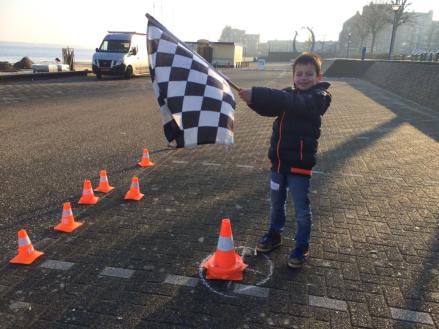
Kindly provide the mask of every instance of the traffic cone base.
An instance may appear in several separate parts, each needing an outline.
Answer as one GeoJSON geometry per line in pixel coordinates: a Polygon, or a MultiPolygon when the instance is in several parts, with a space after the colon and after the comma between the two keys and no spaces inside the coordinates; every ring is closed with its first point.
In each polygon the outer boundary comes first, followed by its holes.
{"type": "Polygon", "coordinates": [[[239,281],[243,280],[243,272],[248,265],[244,263],[241,257],[237,254],[235,254],[235,263],[232,267],[228,268],[222,268],[216,265],[215,258],[215,253],[203,264],[203,267],[207,269],[206,278],[209,279],[230,280],[239,281]]]}
{"type": "Polygon", "coordinates": [[[73,231],[79,227],[83,225],[83,223],[81,222],[74,221],[74,222],[68,225],[61,223],[55,226],[54,228],[55,230],[64,232],[69,233],[73,231]]]}
{"type": "Polygon", "coordinates": [[[99,197],[93,196],[82,196],[78,202],[78,204],[86,204],[90,205],[97,204],[99,197]]]}
{"type": "Polygon", "coordinates": [[[16,256],[10,260],[10,263],[15,264],[21,264],[28,265],[32,263],[39,257],[45,254],[44,253],[44,252],[37,251],[35,250],[32,254],[25,256],[20,255],[20,254],[16,256]]]}
{"type": "Polygon", "coordinates": [[[124,199],[127,200],[133,200],[137,201],[141,200],[144,196],[145,195],[139,192],[137,193],[134,191],[129,190],[125,195],[124,199]]]}
{"type": "Polygon", "coordinates": [[[32,263],[36,259],[44,254],[44,252],[38,251],[34,249],[30,240],[25,230],[21,229],[18,233],[18,254],[8,262],[15,264],[21,264],[28,265],[32,263]]]}
{"type": "Polygon", "coordinates": [[[149,167],[154,166],[154,163],[149,160],[150,159],[145,160],[141,159],[143,160],[137,164],[141,167],[149,167]]]}

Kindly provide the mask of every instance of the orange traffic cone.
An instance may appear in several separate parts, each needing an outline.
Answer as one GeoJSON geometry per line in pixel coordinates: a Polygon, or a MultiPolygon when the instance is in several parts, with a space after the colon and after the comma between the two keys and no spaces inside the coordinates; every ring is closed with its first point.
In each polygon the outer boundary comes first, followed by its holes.
{"type": "Polygon", "coordinates": [[[22,229],[18,231],[18,255],[11,259],[9,263],[18,264],[26,264],[26,265],[30,264],[39,257],[45,253],[34,250],[33,246],[25,230],[22,229]]]}
{"type": "Polygon", "coordinates": [[[130,189],[125,195],[124,199],[127,200],[135,200],[137,201],[143,198],[144,194],[140,193],[139,183],[137,175],[132,178],[132,183],[130,189]]]}
{"type": "Polygon", "coordinates": [[[95,204],[98,202],[99,198],[94,196],[94,191],[93,193],[92,185],[90,180],[85,180],[84,182],[83,189],[83,193],[78,203],[79,204],[95,204]]]}
{"type": "Polygon", "coordinates": [[[82,222],[76,222],[73,215],[70,202],[65,202],[63,206],[63,210],[62,214],[61,223],[55,226],[54,228],[55,230],[70,233],[83,224],[82,222]]]}
{"type": "Polygon", "coordinates": [[[142,158],[141,161],[137,164],[141,167],[149,167],[154,165],[154,163],[150,161],[149,153],[148,149],[145,148],[143,152],[142,158]]]}
{"type": "Polygon", "coordinates": [[[243,271],[248,265],[244,263],[241,257],[237,254],[235,252],[230,220],[228,219],[222,219],[220,234],[215,254],[208,259],[202,266],[207,269],[207,273],[206,278],[209,279],[232,280],[243,280],[243,271]]]}
{"type": "Polygon", "coordinates": [[[109,184],[107,175],[106,170],[101,170],[100,175],[100,180],[99,185],[95,190],[95,191],[107,193],[114,189],[115,188],[109,185],[109,184]]]}

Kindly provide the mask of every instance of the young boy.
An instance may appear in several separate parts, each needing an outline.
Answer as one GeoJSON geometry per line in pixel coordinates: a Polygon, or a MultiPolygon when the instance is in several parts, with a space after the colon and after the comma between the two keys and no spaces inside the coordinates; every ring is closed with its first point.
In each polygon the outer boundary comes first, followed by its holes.
{"type": "Polygon", "coordinates": [[[289,87],[281,90],[258,87],[240,90],[239,95],[254,111],[263,116],[270,116],[277,117],[273,124],[269,155],[272,164],[270,185],[271,195],[270,223],[268,232],[262,236],[255,249],[260,252],[268,252],[280,246],[282,242],[281,234],[285,224],[285,205],[288,188],[294,204],[296,220],[295,248],[291,252],[287,261],[288,266],[294,268],[302,267],[309,254],[309,246],[312,218],[309,196],[310,179],[312,174],[312,169],[315,164],[322,117],[330,105],[331,95],[327,90],[330,85],[326,82],[321,82],[321,61],[318,55],[311,53],[303,53],[293,62],[293,88],[289,87]]]}

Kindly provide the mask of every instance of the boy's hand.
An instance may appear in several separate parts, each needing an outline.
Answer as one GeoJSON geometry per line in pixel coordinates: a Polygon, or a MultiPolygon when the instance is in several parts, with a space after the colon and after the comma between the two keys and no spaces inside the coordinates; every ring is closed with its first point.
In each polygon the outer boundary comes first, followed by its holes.
{"type": "Polygon", "coordinates": [[[252,90],[251,88],[249,89],[243,89],[239,90],[238,95],[239,93],[240,98],[248,104],[251,104],[252,96],[252,90]]]}

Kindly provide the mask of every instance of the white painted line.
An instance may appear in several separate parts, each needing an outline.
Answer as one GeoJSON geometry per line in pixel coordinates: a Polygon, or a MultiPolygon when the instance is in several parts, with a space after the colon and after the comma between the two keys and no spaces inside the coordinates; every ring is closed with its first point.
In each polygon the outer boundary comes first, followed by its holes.
{"type": "Polygon", "coordinates": [[[346,173],[342,173],[343,176],[352,177],[363,177],[363,176],[362,174],[346,173]]]}
{"type": "Polygon", "coordinates": [[[343,311],[347,311],[347,304],[346,302],[342,300],[332,299],[330,298],[317,296],[309,295],[309,305],[324,308],[335,310],[343,311]]]}
{"type": "Polygon", "coordinates": [[[46,260],[45,262],[40,265],[40,267],[51,269],[60,270],[69,270],[74,264],[75,263],[62,261],[52,260],[46,260]]]}
{"type": "Polygon", "coordinates": [[[237,164],[236,167],[249,169],[253,169],[254,167],[255,166],[249,165],[243,165],[237,164]]]}
{"type": "Polygon", "coordinates": [[[202,162],[202,165],[207,166],[221,166],[221,164],[208,162],[202,162]]]}
{"type": "Polygon", "coordinates": [[[190,162],[183,160],[182,160],[173,160],[173,163],[182,164],[186,164],[190,162]]]}
{"type": "Polygon", "coordinates": [[[17,312],[21,310],[24,310],[29,311],[32,309],[32,305],[30,303],[18,301],[11,301],[9,305],[9,309],[13,311],[13,312],[17,312]]]}
{"type": "Polygon", "coordinates": [[[168,274],[164,281],[164,283],[166,283],[176,285],[192,287],[194,287],[198,284],[199,280],[196,278],[188,277],[184,276],[174,275],[168,274]]]}
{"type": "Polygon", "coordinates": [[[133,275],[135,271],[130,269],[119,268],[111,267],[105,267],[104,270],[98,275],[107,276],[116,277],[128,279],[129,278],[133,275]]]}
{"type": "Polygon", "coordinates": [[[398,177],[384,176],[379,176],[379,177],[384,179],[391,180],[403,181],[403,179],[398,177]]]}
{"type": "Polygon", "coordinates": [[[326,173],[322,171],[315,170],[311,171],[314,173],[312,174],[318,174],[325,175],[326,173]]]}
{"type": "Polygon", "coordinates": [[[405,321],[414,322],[433,325],[434,323],[431,317],[428,313],[414,311],[396,308],[390,307],[391,315],[393,319],[395,319],[405,321]]]}
{"type": "Polygon", "coordinates": [[[263,274],[263,272],[256,270],[248,268],[246,268],[245,271],[250,272],[256,273],[259,274],[263,274]]]}
{"type": "Polygon", "coordinates": [[[244,295],[255,296],[253,297],[267,298],[269,294],[269,289],[267,288],[254,286],[252,285],[246,285],[235,283],[233,292],[239,294],[244,295]]]}

